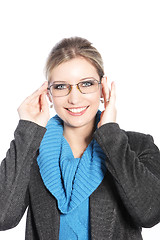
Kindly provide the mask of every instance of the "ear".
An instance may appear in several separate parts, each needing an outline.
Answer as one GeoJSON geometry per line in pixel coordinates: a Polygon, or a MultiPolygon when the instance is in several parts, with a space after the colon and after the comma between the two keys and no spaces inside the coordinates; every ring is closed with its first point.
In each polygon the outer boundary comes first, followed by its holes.
{"type": "Polygon", "coordinates": [[[104,84],[108,83],[107,82],[107,76],[104,75],[101,80],[101,90],[100,88],[101,94],[101,98],[104,98],[103,94],[104,90],[103,92],[104,84]]]}
{"type": "Polygon", "coordinates": [[[49,90],[47,92],[47,96],[50,102],[53,103],[53,99],[51,94],[49,90]]]}
{"type": "Polygon", "coordinates": [[[102,79],[104,78],[101,79],[100,90],[100,98],[103,98],[102,87],[103,89],[102,83],[102,79]]]}
{"type": "Polygon", "coordinates": [[[102,92],[103,87],[104,75],[101,79],[100,90],[100,97],[103,98],[103,90],[102,92]]]}
{"type": "Polygon", "coordinates": [[[103,98],[102,86],[101,84],[100,91],[100,98],[103,98]]]}

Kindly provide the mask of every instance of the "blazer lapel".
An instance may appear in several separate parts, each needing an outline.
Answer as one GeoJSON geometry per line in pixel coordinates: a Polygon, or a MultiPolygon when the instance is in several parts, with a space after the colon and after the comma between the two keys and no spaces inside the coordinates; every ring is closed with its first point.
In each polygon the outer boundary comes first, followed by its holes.
{"type": "Polygon", "coordinates": [[[108,171],[107,172],[102,182],[99,186],[92,194],[90,197],[90,215],[91,235],[91,239],[93,240],[97,240],[101,239],[102,240],[104,239],[111,240],[114,232],[114,228],[116,219],[116,210],[114,196],[112,186],[112,180],[110,175],[108,171]]]}
{"type": "Polygon", "coordinates": [[[47,189],[44,185],[44,184],[40,175],[38,166],[36,162],[36,160],[33,164],[31,175],[30,184],[30,199],[31,197],[30,205],[30,209],[32,210],[36,224],[37,232],[40,240],[41,239],[53,240],[58,240],[59,236],[60,215],[59,210],[58,212],[57,202],[55,198],[53,196],[47,189]]]}

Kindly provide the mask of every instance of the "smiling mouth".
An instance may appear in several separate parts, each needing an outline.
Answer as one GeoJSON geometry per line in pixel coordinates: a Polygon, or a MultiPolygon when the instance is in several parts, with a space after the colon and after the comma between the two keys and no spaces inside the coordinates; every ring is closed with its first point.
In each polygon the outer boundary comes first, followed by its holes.
{"type": "Polygon", "coordinates": [[[87,107],[77,108],[66,108],[69,112],[76,113],[81,113],[82,112],[88,108],[88,105],[87,107]]]}

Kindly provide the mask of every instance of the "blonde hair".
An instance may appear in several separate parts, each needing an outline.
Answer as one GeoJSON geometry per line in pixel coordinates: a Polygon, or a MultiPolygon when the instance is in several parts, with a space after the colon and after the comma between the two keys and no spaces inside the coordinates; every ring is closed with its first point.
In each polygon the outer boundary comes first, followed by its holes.
{"type": "Polygon", "coordinates": [[[62,63],[70,60],[77,57],[82,57],[89,61],[96,69],[98,74],[101,79],[104,74],[104,70],[102,57],[95,47],[93,47],[91,42],[90,42],[86,39],[78,37],[72,37],[70,38],[65,38],[63,39],[54,46],[49,55],[46,62],[45,71],[46,77],[50,82],[50,75],[53,68],[61,64],[62,63]]]}

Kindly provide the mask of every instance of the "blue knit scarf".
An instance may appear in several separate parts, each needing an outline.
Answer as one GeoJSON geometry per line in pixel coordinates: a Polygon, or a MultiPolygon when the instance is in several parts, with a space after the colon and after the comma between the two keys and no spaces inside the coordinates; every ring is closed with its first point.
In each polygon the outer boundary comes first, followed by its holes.
{"type": "MultiPolygon", "coordinates": [[[[106,157],[104,153],[95,139],[92,140],[83,154],[82,158],[76,159],[74,157],[71,148],[66,140],[63,135],[63,122],[57,115],[50,119],[47,125],[47,130],[42,140],[39,150],[39,155],[37,159],[40,171],[41,176],[46,187],[50,192],[57,200],[59,210],[64,214],[70,213],[89,197],[95,189],[99,186],[103,179],[106,171],[106,167],[105,163],[106,157]]],[[[101,112],[98,110],[96,118],[96,125],[99,121],[101,112]]]]}

